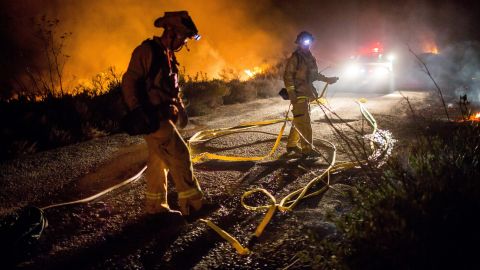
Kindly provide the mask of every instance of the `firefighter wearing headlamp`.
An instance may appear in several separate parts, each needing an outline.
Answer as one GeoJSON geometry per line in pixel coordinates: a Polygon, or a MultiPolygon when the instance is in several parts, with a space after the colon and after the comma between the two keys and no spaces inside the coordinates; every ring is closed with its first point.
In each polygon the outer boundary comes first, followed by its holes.
{"type": "Polygon", "coordinates": [[[309,50],[314,40],[313,35],[308,32],[304,31],[299,33],[296,39],[297,48],[292,54],[287,63],[284,75],[284,82],[292,105],[293,121],[292,127],[289,134],[287,144],[287,154],[293,153],[308,157],[318,155],[312,149],[312,126],[311,128],[309,105],[311,100],[317,98],[317,92],[313,85],[313,81],[321,81],[332,84],[337,82],[338,77],[327,77],[319,73],[315,58],[309,50]],[[300,148],[298,145],[300,141],[300,148]]]}
{"type": "Polygon", "coordinates": [[[194,176],[189,149],[179,133],[176,126],[184,127],[188,121],[179,92],[178,81],[178,64],[174,52],[179,51],[186,43],[188,39],[199,39],[198,30],[186,10],[177,12],[165,12],[164,16],[156,19],[153,26],[164,28],[163,36],[146,40],[133,51],[127,71],[123,76],[122,85],[122,93],[129,110],[122,123],[123,128],[131,135],[144,135],[148,149],[148,158],[146,174],[146,209],[147,214],[168,213],[180,214],[178,211],[171,210],[167,201],[167,176],[171,176],[178,194],[178,203],[181,214],[189,215],[191,210],[198,210],[202,207],[203,195],[198,182],[194,176]]]}

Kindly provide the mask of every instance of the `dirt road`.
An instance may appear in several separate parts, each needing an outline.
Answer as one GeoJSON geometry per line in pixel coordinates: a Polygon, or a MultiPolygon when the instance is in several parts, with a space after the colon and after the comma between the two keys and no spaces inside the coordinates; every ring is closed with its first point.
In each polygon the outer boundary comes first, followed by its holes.
{"type": "MultiPolygon", "coordinates": [[[[237,268],[260,269],[284,267],[294,262],[296,253],[306,247],[310,231],[320,232],[326,237],[334,236],[336,232],[335,226],[324,218],[328,210],[340,214],[349,209],[349,202],[340,193],[330,190],[322,196],[303,201],[294,211],[287,213],[277,213],[260,239],[253,239],[251,235],[263,217],[263,212],[251,212],[240,206],[240,196],[246,191],[259,186],[270,191],[275,197],[280,198],[304,185],[316,174],[320,173],[326,165],[309,166],[301,161],[293,162],[276,161],[263,163],[206,161],[195,165],[195,170],[208,199],[216,204],[202,213],[202,217],[210,219],[235,236],[253,251],[251,255],[243,257],[236,254],[230,245],[195,217],[188,220],[148,219],[142,214],[143,194],[145,183],[143,177],[129,186],[113,192],[89,204],[51,209],[45,212],[49,225],[36,248],[15,265],[19,269],[182,269],[237,268]]],[[[17,160],[1,165],[0,181],[6,188],[0,193],[2,202],[1,214],[29,203],[42,206],[52,203],[88,196],[133,175],[144,166],[146,158],[146,149],[141,138],[130,138],[124,134],[98,140],[39,154],[26,160],[17,160]],[[21,172],[21,184],[11,184],[21,172]],[[44,166],[52,166],[48,171],[44,166]]],[[[381,128],[390,130],[398,140],[408,139],[409,134],[404,128],[409,121],[410,112],[404,99],[397,93],[387,95],[371,94],[365,96],[348,93],[337,93],[329,96],[329,107],[344,119],[333,119],[340,127],[348,123],[360,129],[365,124],[354,101],[362,96],[368,99],[366,106],[374,116],[381,128]]],[[[289,103],[277,98],[259,100],[246,104],[223,106],[210,115],[192,118],[183,133],[186,138],[201,129],[226,127],[245,122],[283,118],[289,103]]],[[[221,137],[202,144],[191,145],[194,154],[207,151],[220,154],[244,156],[258,156],[268,153],[280,128],[278,124],[254,130],[262,132],[249,132],[221,137]]],[[[334,133],[326,122],[322,111],[312,107],[314,137],[335,141],[334,133]]],[[[352,178],[347,175],[337,174],[332,179],[336,191],[350,191],[352,178]]],[[[424,92],[405,92],[415,108],[428,106],[429,100],[424,92]]],[[[175,209],[176,194],[170,186],[169,201],[175,209]]],[[[283,153],[286,141],[284,137],[278,154],[283,153]]],[[[340,151],[339,160],[346,160],[348,156],[340,151]]],[[[265,201],[261,197],[253,199],[257,202],[265,201]]]]}

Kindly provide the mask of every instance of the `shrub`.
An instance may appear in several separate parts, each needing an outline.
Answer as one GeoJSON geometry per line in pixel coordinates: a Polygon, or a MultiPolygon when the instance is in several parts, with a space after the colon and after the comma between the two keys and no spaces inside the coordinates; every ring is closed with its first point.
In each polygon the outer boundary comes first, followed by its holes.
{"type": "Polygon", "coordinates": [[[218,80],[213,80],[211,81],[190,81],[185,83],[182,87],[183,100],[187,108],[187,111],[190,116],[202,115],[210,113],[213,109],[219,106],[223,105],[223,97],[229,93],[229,89],[226,83],[222,81],[218,80]]]}
{"type": "MultiPolygon", "coordinates": [[[[108,134],[108,133],[97,128],[87,123],[82,125],[82,132],[83,138],[88,139],[93,139],[107,136],[108,134]]],[[[111,124],[111,120],[106,122],[110,122],[111,124]]]]}
{"type": "Polygon", "coordinates": [[[0,101],[0,117],[3,123],[0,134],[4,139],[0,144],[0,159],[5,159],[69,144],[103,136],[120,131],[118,123],[126,110],[118,80],[112,80],[108,85],[110,91],[100,92],[84,88],[84,91],[74,96],[65,94],[61,96],[48,95],[41,102],[22,97],[17,100],[0,101]],[[93,92],[99,94],[93,97],[93,92]]]}
{"type": "Polygon", "coordinates": [[[49,144],[54,147],[67,145],[72,143],[75,142],[70,131],[66,129],[55,126],[54,126],[50,128],[49,139],[49,144]]]}
{"type": "Polygon", "coordinates": [[[11,157],[12,156],[17,156],[28,155],[36,152],[37,148],[36,146],[36,142],[32,142],[27,140],[22,140],[18,141],[13,141],[9,147],[10,148],[6,150],[6,154],[11,157]]]}
{"type": "Polygon", "coordinates": [[[480,210],[480,128],[476,126],[459,126],[452,137],[425,137],[412,145],[404,156],[400,155],[395,158],[378,182],[358,186],[359,192],[352,197],[355,207],[351,212],[335,221],[344,238],[339,244],[324,240],[317,252],[321,254],[320,258],[327,258],[329,267],[357,269],[418,269],[471,268],[480,267],[480,262],[476,259],[477,247],[480,240],[480,223],[476,217],[480,210]]]}
{"type": "Polygon", "coordinates": [[[281,89],[283,84],[281,80],[276,79],[260,78],[256,78],[251,81],[251,83],[255,89],[257,89],[258,98],[262,98],[277,97],[280,90],[281,89]]]}
{"type": "Polygon", "coordinates": [[[252,83],[248,82],[243,82],[239,80],[233,80],[227,83],[230,90],[229,94],[225,96],[223,100],[225,104],[230,104],[247,102],[256,99],[257,95],[257,90],[252,83]]]}

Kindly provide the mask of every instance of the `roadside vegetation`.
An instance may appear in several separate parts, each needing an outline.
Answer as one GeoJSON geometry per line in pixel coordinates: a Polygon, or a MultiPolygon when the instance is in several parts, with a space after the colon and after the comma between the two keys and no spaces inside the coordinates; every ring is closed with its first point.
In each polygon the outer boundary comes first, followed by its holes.
{"type": "MultiPolygon", "coordinates": [[[[405,97],[413,116],[417,134],[412,140],[401,143],[385,165],[379,166],[369,163],[353,173],[355,191],[346,195],[352,208],[345,212],[331,211],[327,218],[336,227],[336,233],[325,238],[323,233],[310,230],[309,247],[296,255],[297,261],[292,267],[320,269],[476,269],[480,267],[480,263],[476,256],[477,246],[480,240],[480,223],[476,217],[480,209],[480,121],[472,109],[466,95],[460,97],[458,114],[462,117],[455,119],[447,111],[447,106],[440,88],[431,77],[436,86],[437,93],[432,95],[439,98],[437,105],[437,117],[433,119],[416,114],[409,100],[405,97]]],[[[337,135],[351,155],[364,160],[369,154],[363,150],[369,147],[360,139],[342,139],[344,132],[337,130],[337,135]]]]}
{"type": "Polygon", "coordinates": [[[322,232],[310,231],[310,247],[297,255],[300,259],[296,266],[318,269],[478,269],[480,263],[476,257],[477,247],[480,240],[479,222],[476,216],[480,211],[480,130],[478,123],[443,123],[434,125],[436,131],[448,131],[423,134],[414,142],[395,154],[385,166],[380,169],[368,169],[366,174],[361,173],[355,186],[356,192],[348,194],[353,208],[344,213],[331,213],[329,219],[337,227],[337,233],[326,238],[322,238],[322,232]]]}
{"type": "MultiPolygon", "coordinates": [[[[21,94],[14,98],[0,100],[0,113],[3,123],[0,133],[3,139],[0,145],[0,156],[2,160],[91,139],[120,132],[119,121],[126,111],[121,92],[121,75],[112,68],[94,77],[88,85],[79,85],[69,91],[63,88],[62,92],[48,91],[43,95],[21,94]]],[[[245,81],[237,79],[224,80],[182,76],[181,85],[189,116],[205,115],[211,113],[221,105],[253,101],[258,98],[264,98],[276,96],[281,83],[274,73],[264,73],[245,81]]]]}

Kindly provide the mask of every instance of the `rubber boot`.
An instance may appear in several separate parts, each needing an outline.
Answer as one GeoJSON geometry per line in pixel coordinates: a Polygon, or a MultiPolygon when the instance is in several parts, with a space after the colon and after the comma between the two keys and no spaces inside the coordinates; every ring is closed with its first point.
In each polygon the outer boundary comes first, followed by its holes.
{"type": "Polygon", "coordinates": [[[199,211],[202,207],[204,203],[203,196],[201,193],[199,193],[195,195],[187,198],[179,198],[178,201],[179,209],[182,214],[186,216],[190,215],[191,214],[196,211],[199,211]]]}

